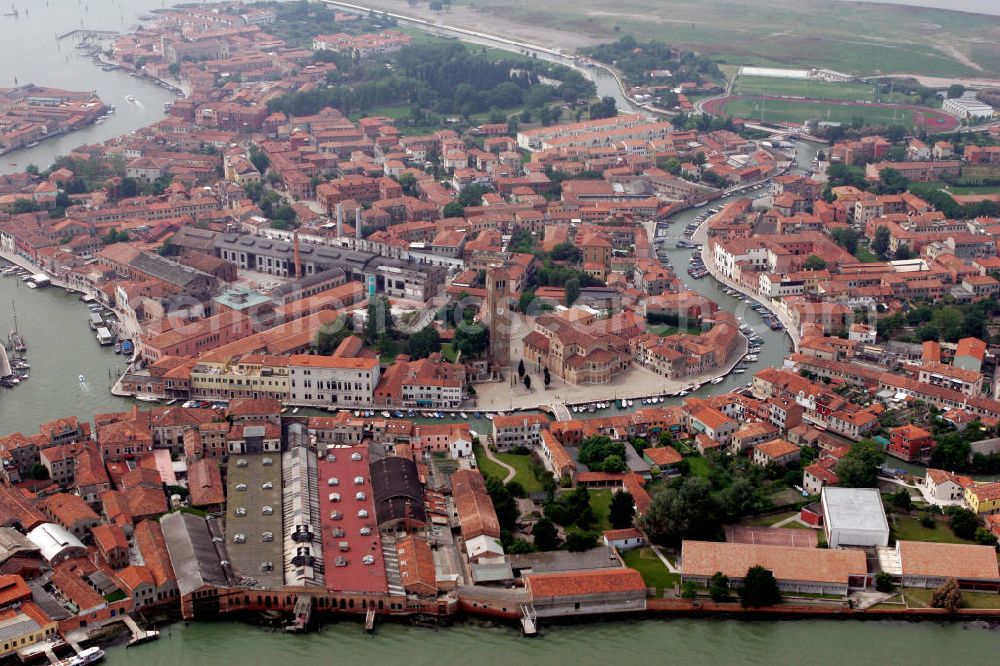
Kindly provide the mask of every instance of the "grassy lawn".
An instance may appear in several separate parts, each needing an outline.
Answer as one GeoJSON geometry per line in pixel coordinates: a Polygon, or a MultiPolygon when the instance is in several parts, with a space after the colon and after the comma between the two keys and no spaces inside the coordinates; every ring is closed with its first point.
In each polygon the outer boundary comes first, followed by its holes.
{"type": "Polygon", "coordinates": [[[855,252],[855,255],[860,262],[867,263],[879,262],[881,260],[865,246],[859,244],[855,252]]]}
{"type": "Polygon", "coordinates": [[[969,194],[988,194],[1000,192],[1000,186],[994,185],[953,185],[941,182],[935,182],[931,183],[927,183],[927,186],[939,188],[944,190],[952,194],[960,195],[969,194]]]}
{"type": "Polygon", "coordinates": [[[936,523],[936,527],[932,528],[923,527],[917,518],[903,517],[896,515],[894,519],[894,529],[897,540],[919,541],[960,544],[971,544],[975,541],[961,539],[954,534],[948,525],[941,523],[936,523]]]}
{"type": "Polygon", "coordinates": [[[709,461],[702,456],[694,456],[686,458],[688,462],[691,476],[696,476],[708,479],[710,474],[711,468],[709,461]]]}
{"type": "Polygon", "coordinates": [[[501,480],[505,478],[507,471],[492,461],[486,456],[483,444],[476,444],[474,447],[474,454],[478,468],[484,476],[491,476],[501,480]]]}
{"type": "Polygon", "coordinates": [[[664,589],[673,589],[680,579],[678,574],[671,573],[650,547],[634,549],[621,553],[626,566],[639,571],[647,587],[656,588],[656,597],[662,596],[664,589]]]}
{"type": "Polygon", "coordinates": [[[515,468],[517,472],[513,480],[518,481],[528,493],[534,492],[542,490],[542,484],[534,475],[531,468],[533,457],[529,454],[497,453],[496,457],[505,463],[515,468]]]}
{"type": "MultiPolygon", "coordinates": [[[[993,609],[1000,608],[1000,595],[980,592],[972,592],[962,591],[962,608],[993,609]]],[[[901,591],[910,607],[929,607],[933,589],[905,588],[901,591]]]]}
{"type": "MultiPolygon", "coordinates": [[[[532,456],[528,454],[496,453],[496,458],[511,466],[517,471],[512,480],[520,483],[526,492],[530,493],[542,490],[542,484],[535,476],[531,470],[532,456]]],[[[508,473],[506,469],[495,463],[487,457],[483,444],[474,445],[474,454],[477,466],[484,476],[490,476],[503,480],[508,473]]]]}
{"type": "Polygon", "coordinates": [[[609,519],[609,512],[612,495],[612,491],[608,489],[589,490],[590,505],[597,520],[589,531],[603,532],[612,529],[609,519]]]}
{"type": "Polygon", "coordinates": [[[735,93],[746,95],[762,94],[786,97],[803,97],[817,99],[835,99],[875,101],[874,86],[858,83],[832,83],[815,80],[792,79],[773,77],[742,76],[736,87],[735,93]]]}
{"type": "Polygon", "coordinates": [[[441,343],[441,351],[442,355],[447,361],[451,362],[455,362],[458,354],[451,343],[441,343]]]}
{"type": "Polygon", "coordinates": [[[792,517],[797,516],[799,512],[792,511],[783,513],[758,516],[749,518],[741,522],[742,525],[753,526],[770,527],[777,523],[792,517]]]}
{"type": "Polygon", "coordinates": [[[647,325],[647,332],[656,334],[662,336],[668,336],[683,332],[688,333],[700,333],[701,329],[700,326],[685,326],[681,327],[664,324],[660,324],[656,325],[647,325]]]}

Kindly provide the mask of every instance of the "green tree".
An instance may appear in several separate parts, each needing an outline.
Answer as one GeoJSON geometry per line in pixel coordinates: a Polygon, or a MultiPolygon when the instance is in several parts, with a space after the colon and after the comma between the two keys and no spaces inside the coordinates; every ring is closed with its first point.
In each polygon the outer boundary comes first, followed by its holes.
{"type": "Polygon", "coordinates": [[[586,465],[597,467],[602,463],[610,456],[616,456],[620,459],[624,459],[625,455],[625,446],[623,443],[614,441],[604,435],[593,435],[584,439],[580,445],[578,455],[578,461],[586,465]]]}
{"type": "Polygon", "coordinates": [[[48,480],[50,477],[49,470],[42,463],[34,463],[29,470],[29,477],[34,480],[48,480]]]}
{"type": "Polygon", "coordinates": [[[383,296],[379,296],[370,302],[367,308],[367,316],[364,328],[364,336],[367,344],[373,344],[384,334],[391,338],[396,333],[389,301],[383,296]]]}
{"type": "Polygon", "coordinates": [[[697,585],[692,581],[687,581],[682,584],[681,589],[681,597],[685,599],[696,599],[698,592],[697,585]]]}
{"type": "Polygon", "coordinates": [[[441,350],[441,338],[436,328],[431,324],[410,336],[407,342],[407,354],[414,360],[425,358],[441,350]]]}
{"type": "Polygon", "coordinates": [[[536,522],[532,530],[532,534],[534,539],[534,544],[537,549],[541,551],[549,551],[554,550],[559,547],[560,541],[557,529],[553,522],[548,519],[543,517],[536,522]]]}
{"type": "Polygon", "coordinates": [[[881,448],[872,440],[866,439],[853,444],[848,452],[838,463],[836,470],[841,486],[852,488],[870,488],[877,487],[878,473],[878,468],[884,461],[885,455],[881,448]]]}
{"type": "Polygon", "coordinates": [[[594,533],[587,532],[572,531],[567,533],[565,543],[567,549],[571,552],[581,552],[589,550],[597,546],[597,537],[594,533]]]}
{"type": "Polygon", "coordinates": [[[955,536],[962,539],[973,540],[975,537],[976,530],[980,527],[978,518],[976,514],[968,509],[955,507],[949,507],[950,511],[947,512],[950,518],[950,526],[955,536]]]}
{"type": "Polygon", "coordinates": [[[834,229],[831,233],[833,240],[851,254],[855,254],[857,250],[858,240],[858,234],[853,228],[847,227],[834,229]]]}
{"type": "Polygon", "coordinates": [[[977,544],[996,547],[1000,541],[997,536],[989,529],[984,527],[980,527],[975,530],[974,539],[977,544]]]}
{"type": "Polygon", "coordinates": [[[568,307],[572,306],[580,296],[580,282],[575,277],[566,282],[564,287],[565,295],[565,305],[568,307]]]}
{"type": "Polygon", "coordinates": [[[966,90],[965,86],[960,84],[952,84],[947,91],[947,97],[950,99],[962,97],[966,90]]]}
{"type": "Polygon", "coordinates": [[[730,589],[729,578],[721,572],[716,572],[711,578],[709,588],[709,594],[713,601],[718,602],[724,601],[728,599],[730,595],[730,589]]]}
{"type": "Polygon", "coordinates": [[[891,592],[895,589],[895,585],[893,581],[892,575],[884,571],[879,571],[875,577],[875,586],[877,591],[885,593],[891,592]]]}
{"type": "Polygon", "coordinates": [[[317,331],[314,346],[317,354],[327,356],[333,353],[342,342],[346,338],[353,333],[347,326],[341,326],[337,320],[331,325],[321,326],[317,331]]]}
{"type": "Polygon", "coordinates": [[[570,243],[560,243],[554,247],[550,253],[550,257],[555,261],[561,261],[573,264],[578,264],[582,259],[582,251],[576,246],[570,243]]]}
{"type": "Polygon", "coordinates": [[[444,206],[442,213],[445,218],[454,217],[464,217],[464,206],[460,203],[456,201],[452,201],[444,206]]]}
{"type": "Polygon", "coordinates": [[[743,607],[750,608],[757,608],[774,605],[780,602],[781,596],[777,582],[771,571],[758,565],[750,568],[747,572],[740,590],[740,596],[743,607]]]}
{"type": "Polygon", "coordinates": [[[803,265],[804,269],[812,271],[815,270],[823,270],[827,267],[826,261],[817,255],[813,254],[808,256],[803,265]]]}
{"type": "Polygon", "coordinates": [[[500,479],[490,476],[486,477],[486,489],[493,503],[495,512],[501,529],[513,531],[520,514],[515,499],[500,479]]]}
{"type": "Polygon", "coordinates": [[[876,230],[872,243],[872,249],[874,253],[880,257],[885,258],[887,255],[889,249],[890,239],[890,233],[887,227],[883,226],[879,226],[876,230]]]}
{"type": "Polygon", "coordinates": [[[614,529],[624,529],[632,526],[635,514],[635,510],[634,499],[630,493],[626,491],[620,490],[613,493],[609,509],[609,521],[614,529]]]}
{"type": "Polygon", "coordinates": [[[476,358],[481,356],[486,352],[489,342],[489,329],[480,323],[462,323],[456,330],[453,345],[456,350],[460,351],[463,357],[470,358],[476,358]]]}
{"type": "Polygon", "coordinates": [[[933,591],[930,602],[932,607],[945,609],[949,611],[957,610],[962,605],[962,600],[961,591],[957,582],[954,578],[949,578],[940,586],[933,591]]]}
{"type": "Polygon", "coordinates": [[[702,477],[689,477],[683,479],[678,486],[668,486],[654,495],[650,506],[639,519],[639,526],[654,542],[677,546],[682,539],[715,539],[719,529],[722,513],[718,500],[713,494],[710,482],[702,477]]]}
{"type": "Polygon", "coordinates": [[[249,160],[257,170],[261,174],[265,173],[270,165],[270,161],[267,155],[257,146],[255,145],[250,147],[249,154],[249,160]]]}

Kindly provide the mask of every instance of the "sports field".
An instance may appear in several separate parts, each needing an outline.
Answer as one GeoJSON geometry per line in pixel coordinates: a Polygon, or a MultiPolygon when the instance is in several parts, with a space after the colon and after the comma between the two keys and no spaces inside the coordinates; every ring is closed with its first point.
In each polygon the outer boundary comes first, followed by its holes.
{"type": "Polygon", "coordinates": [[[813,99],[832,99],[858,101],[876,101],[874,86],[862,83],[834,83],[808,79],[807,80],[772,77],[740,76],[734,92],[743,96],[764,95],[779,97],[797,97],[813,99]]]}
{"type": "Polygon", "coordinates": [[[953,117],[936,110],[913,106],[855,103],[843,100],[822,100],[790,99],[767,97],[744,97],[737,95],[709,102],[705,107],[708,113],[768,123],[801,123],[812,118],[827,122],[850,123],[860,117],[868,124],[897,124],[909,127],[922,126],[930,132],[950,131],[958,127],[958,121],[953,117]]]}

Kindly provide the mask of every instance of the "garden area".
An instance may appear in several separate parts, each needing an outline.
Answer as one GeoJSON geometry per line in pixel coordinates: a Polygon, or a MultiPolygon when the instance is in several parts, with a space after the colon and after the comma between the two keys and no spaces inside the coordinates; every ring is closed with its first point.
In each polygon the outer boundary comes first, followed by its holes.
{"type": "Polygon", "coordinates": [[[640,573],[647,587],[656,589],[655,596],[659,597],[663,596],[664,591],[673,591],[680,581],[680,575],[670,572],[650,546],[627,550],[621,555],[626,566],[636,570],[640,573]]]}

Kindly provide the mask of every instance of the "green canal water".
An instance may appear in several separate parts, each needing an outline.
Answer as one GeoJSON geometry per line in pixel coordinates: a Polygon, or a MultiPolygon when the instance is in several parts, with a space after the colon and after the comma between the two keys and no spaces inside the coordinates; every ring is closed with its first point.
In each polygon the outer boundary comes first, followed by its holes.
{"type": "Polygon", "coordinates": [[[364,635],[360,621],[328,625],[318,634],[284,635],[237,623],[197,623],[174,626],[156,642],[129,649],[109,647],[106,663],[112,666],[132,663],[147,666],[181,666],[236,664],[248,666],[283,664],[371,664],[404,663],[409,666],[464,664],[507,666],[521,664],[574,665],[634,663],[712,666],[740,666],[788,664],[878,666],[909,663],[961,664],[994,664],[1000,642],[1000,630],[982,624],[831,621],[754,622],[730,620],[666,620],[650,619],[595,622],[573,625],[543,625],[540,637],[523,639],[514,627],[462,623],[439,631],[396,624],[378,625],[374,634],[364,635]]]}

